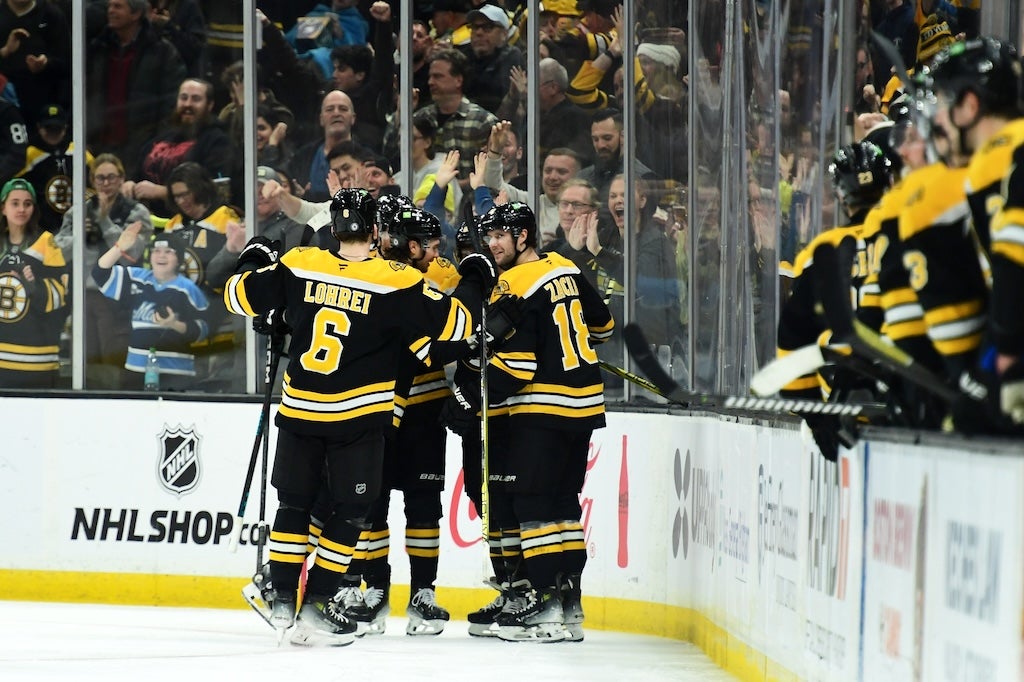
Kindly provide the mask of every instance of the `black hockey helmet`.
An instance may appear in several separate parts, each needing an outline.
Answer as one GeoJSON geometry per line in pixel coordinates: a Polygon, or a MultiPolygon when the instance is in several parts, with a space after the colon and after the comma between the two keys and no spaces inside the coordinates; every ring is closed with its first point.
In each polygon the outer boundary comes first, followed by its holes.
{"type": "Polygon", "coordinates": [[[367,190],[360,188],[343,188],[334,195],[330,205],[331,221],[331,233],[340,240],[349,235],[372,235],[377,207],[375,199],[367,190]]]}
{"type": "Polygon", "coordinates": [[[893,166],[891,161],[877,145],[866,140],[839,148],[828,168],[837,195],[842,203],[850,209],[856,210],[875,204],[892,184],[893,178],[893,166]]]}
{"type": "Polygon", "coordinates": [[[391,219],[387,229],[390,236],[392,248],[405,248],[409,241],[419,242],[425,249],[431,239],[440,239],[442,235],[442,229],[439,219],[432,214],[414,206],[407,208],[401,208],[391,219]]]}
{"type": "Polygon", "coordinates": [[[407,196],[398,194],[383,194],[377,200],[376,222],[380,230],[385,231],[389,230],[390,222],[398,212],[404,208],[411,208],[415,206],[414,202],[407,196]]]}
{"type": "Polygon", "coordinates": [[[517,239],[520,233],[525,232],[527,236],[525,244],[529,247],[535,247],[537,243],[537,228],[535,215],[531,208],[523,202],[515,201],[500,205],[496,205],[490,209],[479,219],[477,226],[481,233],[485,234],[491,230],[500,229],[508,231],[512,233],[513,238],[517,239]]]}
{"type": "Polygon", "coordinates": [[[957,42],[939,52],[924,72],[927,87],[933,91],[948,93],[953,103],[958,103],[965,92],[972,92],[979,98],[983,114],[997,114],[1015,117],[1021,114],[1021,80],[1022,66],[1016,50],[1011,44],[987,37],[957,42]]]}

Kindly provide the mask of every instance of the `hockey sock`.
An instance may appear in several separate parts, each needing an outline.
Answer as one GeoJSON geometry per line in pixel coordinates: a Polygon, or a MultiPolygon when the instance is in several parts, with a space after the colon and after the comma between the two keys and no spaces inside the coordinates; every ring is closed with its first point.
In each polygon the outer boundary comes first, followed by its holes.
{"type": "Polygon", "coordinates": [[[405,545],[410,564],[410,580],[412,585],[423,587],[433,587],[436,581],[440,548],[440,529],[437,522],[412,525],[416,522],[410,521],[405,533],[405,545]]]}
{"type": "Polygon", "coordinates": [[[306,555],[307,537],[306,529],[309,524],[309,512],[293,507],[282,506],[277,511],[269,539],[269,557],[272,582],[279,591],[297,591],[299,578],[306,555]]]}
{"type": "Polygon", "coordinates": [[[561,547],[563,572],[570,575],[582,573],[586,562],[586,550],[583,527],[580,522],[572,520],[565,520],[558,523],[561,533],[561,547]]]}
{"type": "Polygon", "coordinates": [[[308,572],[306,592],[310,594],[335,594],[341,577],[346,574],[354,556],[362,528],[335,513],[326,523],[321,534],[313,565],[308,572]]]}

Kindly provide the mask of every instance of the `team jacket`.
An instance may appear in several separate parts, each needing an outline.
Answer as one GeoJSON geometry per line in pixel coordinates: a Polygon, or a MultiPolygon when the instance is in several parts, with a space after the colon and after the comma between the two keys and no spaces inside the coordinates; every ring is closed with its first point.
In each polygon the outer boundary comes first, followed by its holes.
{"type": "Polygon", "coordinates": [[[519,295],[524,301],[523,316],[514,334],[491,358],[488,378],[490,402],[499,403],[507,399],[511,418],[543,428],[588,430],[605,426],[603,385],[594,345],[607,341],[614,328],[614,320],[600,296],[575,264],[559,254],[542,254],[539,260],[516,265],[503,273],[492,294],[492,301],[504,293],[519,295]]]}
{"type": "Polygon", "coordinates": [[[283,307],[292,330],[288,364],[283,381],[282,400],[276,422],[280,427],[301,433],[332,435],[388,426],[393,423],[397,369],[401,355],[410,352],[429,367],[431,342],[467,339],[471,329],[469,312],[459,301],[428,288],[418,270],[400,263],[376,258],[351,262],[330,251],[300,247],[287,252],[278,263],[262,269],[233,275],[225,285],[224,302],[229,311],[250,317],[283,307]]]}
{"type": "Polygon", "coordinates": [[[922,307],[929,338],[943,359],[948,376],[956,378],[971,364],[981,343],[986,321],[988,294],[985,259],[971,224],[965,186],[966,168],[951,169],[942,164],[934,164],[918,170],[920,183],[909,196],[899,219],[899,237],[903,245],[903,264],[908,273],[910,286],[915,291],[922,307]]]}
{"type": "Polygon", "coordinates": [[[0,369],[18,371],[51,371],[59,368],[58,351],[60,331],[64,320],[69,290],[66,264],[60,249],[56,244],[51,233],[45,232],[26,249],[13,250],[3,241],[0,245],[0,297],[0,369]],[[25,280],[23,271],[26,264],[32,267],[34,282],[30,283],[25,280]]]}
{"type": "Polygon", "coordinates": [[[240,222],[241,218],[231,206],[221,205],[199,220],[194,220],[183,217],[180,213],[172,217],[163,229],[168,232],[173,232],[187,244],[183,272],[194,282],[219,293],[223,285],[222,281],[208,281],[207,267],[211,261],[225,246],[228,222],[240,222]]]}

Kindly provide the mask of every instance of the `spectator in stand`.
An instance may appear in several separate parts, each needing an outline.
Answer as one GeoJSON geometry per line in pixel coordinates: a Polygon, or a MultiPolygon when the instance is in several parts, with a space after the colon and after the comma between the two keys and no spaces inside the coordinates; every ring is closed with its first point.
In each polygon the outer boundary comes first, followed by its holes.
{"type": "MultiPolygon", "coordinates": [[[[888,39],[893,43],[901,56],[904,64],[909,65],[914,63],[916,55],[919,31],[915,21],[915,10],[914,5],[906,0],[885,0],[886,8],[886,14],[875,29],[879,34],[888,39]]],[[[884,53],[876,48],[872,55],[876,80],[880,83],[887,82],[893,73],[894,66],[889,60],[884,53]]]]}
{"type": "Polygon", "coordinates": [[[431,22],[434,28],[435,44],[440,49],[469,45],[471,31],[467,24],[467,14],[473,7],[473,3],[469,0],[433,0],[433,13],[431,22]]]}
{"type": "Polygon", "coordinates": [[[392,167],[385,157],[372,153],[364,162],[362,172],[363,182],[362,186],[369,190],[374,199],[378,199],[383,189],[395,186],[392,167]]]}
{"type": "Polygon", "coordinates": [[[510,89],[510,75],[512,67],[524,67],[523,52],[506,44],[511,26],[508,14],[500,7],[490,4],[483,4],[467,14],[467,22],[471,32],[470,45],[459,48],[466,57],[471,78],[464,84],[463,91],[466,97],[494,114],[510,89]]]}
{"type": "Polygon", "coordinates": [[[111,248],[99,257],[92,271],[92,277],[105,296],[125,303],[131,310],[131,333],[128,344],[122,383],[124,389],[142,389],[149,349],[155,349],[160,371],[160,390],[186,390],[195,387],[195,361],[190,344],[204,340],[208,331],[205,315],[208,305],[206,295],[181,271],[185,247],[175,235],[155,234],[149,243],[149,268],[119,265],[118,260],[122,253],[135,247],[141,225],[137,222],[129,225],[111,248]]]}
{"type": "MultiPolygon", "coordinates": [[[[576,223],[577,218],[588,215],[597,211],[599,206],[599,199],[597,191],[589,182],[576,178],[571,178],[564,183],[559,191],[556,204],[559,217],[559,224],[554,237],[544,245],[545,250],[558,250],[561,254],[567,235],[572,234],[575,239],[581,236],[573,232],[573,227],[576,223]]],[[[578,250],[583,247],[578,243],[572,247],[578,250]]],[[[596,280],[591,282],[596,285],[596,280]]]]}
{"type": "Polygon", "coordinates": [[[156,34],[173,44],[184,61],[187,75],[193,77],[203,77],[206,69],[206,58],[207,36],[206,23],[197,0],[150,0],[149,20],[156,34]]]}
{"type": "MultiPolygon", "coordinates": [[[[578,177],[586,180],[596,187],[603,202],[607,197],[612,179],[623,171],[623,122],[621,112],[613,109],[604,109],[596,111],[591,124],[591,135],[595,160],[593,164],[580,170],[578,177]]],[[[636,177],[647,179],[654,177],[654,172],[637,159],[634,166],[636,177]]]]}
{"type": "Polygon", "coordinates": [[[454,49],[437,50],[430,59],[430,87],[433,103],[419,110],[418,114],[428,118],[438,129],[438,147],[448,150],[458,149],[460,153],[459,183],[465,193],[468,187],[468,178],[473,169],[473,156],[486,145],[492,127],[499,121],[492,113],[472,102],[464,94],[463,89],[467,74],[467,61],[465,55],[454,49]]]}
{"type": "Polygon", "coordinates": [[[263,104],[257,105],[256,137],[257,160],[262,164],[272,167],[286,167],[292,158],[293,153],[287,137],[289,126],[288,122],[279,116],[280,110],[272,109],[263,104]]]}
{"type": "Polygon", "coordinates": [[[589,163],[594,153],[589,134],[592,116],[570,101],[566,94],[568,87],[568,75],[565,67],[551,57],[540,60],[538,67],[539,82],[538,91],[539,106],[541,114],[541,124],[539,134],[539,144],[540,156],[544,156],[549,150],[556,148],[568,148],[573,150],[583,164],[589,163]]]}
{"type": "MultiPolygon", "coordinates": [[[[31,183],[41,199],[39,203],[40,221],[43,228],[54,233],[60,228],[64,215],[71,205],[72,196],[71,157],[74,150],[74,144],[69,135],[69,123],[65,109],[55,103],[45,107],[37,118],[37,134],[35,143],[28,146],[25,166],[18,175],[31,183]]],[[[86,164],[91,166],[93,159],[92,154],[86,150],[86,164]]]]}
{"type": "Polygon", "coordinates": [[[227,269],[219,271],[210,264],[227,249],[226,243],[229,223],[240,223],[242,219],[236,209],[224,202],[210,173],[202,166],[194,162],[185,162],[172,170],[167,181],[169,197],[176,211],[163,230],[176,235],[183,243],[184,251],[181,272],[198,285],[210,301],[206,316],[210,331],[209,336],[195,352],[207,356],[200,359],[203,370],[197,386],[214,391],[239,391],[243,389],[244,367],[235,365],[234,348],[243,342],[244,330],[234,316],[227,316],[221,292],[226,280],[232,273],[227,269]]]}
{"type": "Polygon", "coordinates": [[[286,32],[286,38],[300,56],[316,48],[326,49],[328,55],[331,49],[345,45],[358,45],[367,43],[369,23],[356,6],[357,0],[332,0],[327,4],[318,4],[307,12],[304,17],[324,17],[328,21],[326,38],[315,44],[302,38],[297,34],[301,20],[286,32]]]}
{"type": "Polygon", "coordinates": [[[5,183],[21,170],[25,164],[29,136],[24,120],[18,107],[0,96],[0,182],[5,183]]]}
{"type": "MultiPolygon", "coordinates": [[[[574,151],[567,148],[556,148],[549,151],[542,163],[541,193],[535,213],[538,231],[538,243],[543,248],[555,239],[559,223],[559,215],[557,207],[558,193],[565,182],[579,173],[581,165],[574,151]]],[[[510,201],[524,201],[527,197],[526,191],[502,180],[502,158],[498,150],[501,144],[505,130],[510,130],[510,124],[506,121],[494,127],[488,142],[484,184],[492,190],[506,192],[510,201]]]]}
{"type": "MultiPolygon", "coordinates": [[[[224,125],[235,148],[239,150],[243,149],[245,121],[244,98],[243,61],[238,61],[226,68],[221,75],[221,81],[230,94],[230,102],[221,109],[217,116],[218,120],[224,125]]],[[[274,92],[260,85],[257,90],[257,116],[260,106],[270,110],[275,121],[285,122],[286,128],[294,123],[294,114],[283,104],[278,102],[274,92]]],[[[261,74],[257,68],[257,83],[262,84],[261,74]]]]}
{"type": "Polygon", "coordinates": [[[356,118],[352,102],[347,94],[338,90],[332,90],[325,95],[322,101],[319,120],[323,132],[321,140],[310,142],[296,151],[289,168],[292,176],[304,189],[303,197],[312,202],[327,201],[330,197],[326,181],[329,168],[327,155],[332,149],[345,142],[356,142],[353,136],[353,127],[356,118]]]}
{"type": "Polygon", "coordinates": [[[434,48],[434,40],[431,35],[429,23],[423,21],[415,20],[412,26],[412,49],[413,87],[417,94],[418,106],[424,106],[432,102],[429,89],[429,59],[434,48]]]}
{"type": "Polygon", "coordinates": [[[512,126],[506,126],[503,132],[500,145],[496,149],[500,150],[500,159],[502,171],[502,181],[525,191],[527,187],[527,175],[521,171],[521,167],[524,151],[519,141],[519,137],[512,126]]]}
{"type": "Polygon", "coordinates": [[[140,169],[136,181],[125,181],[122,191],[131,193],[134,198],[147,203],[155,214],[166,216],[172,207],[168,202],[170,173],[184,162],[195,162],[221,182],[239,181],[238,154],[223,126],[213,115],[213,85],[201,79],[187,78],[180,84],[176,108],[169,124],[143,147],[140,154],[140,169]]]}
{"type": "Polygon", "coordinates": [[[0,370],[0,388],[53,388],[57,384],[59,364],[58,354],[60,333],[67,313],[68,280],[66,262],[52,235],[39,225],[35,191],[25,179],[16,178],[6,182],[0,190],[0,278],[4,291],[4,303],[0,308],[0,352],[4,360],[0,370]]]}
{"type": "MultiPolygon", "coordinates": [[[[125,179],[125,170],[121,161],[114,154],[98,154],[90,166],[90,180],[94,193],[85,202],[85,222],[84,269],[91,272],[100,255],[116,244],[128,225],[135,223],[140,224],[139,239],[120,253],[116,263],[126,267],[139,264],[143,259],[143,251],[153,232],[150,212],[144,205],[123,195],[120,188],[125,179]]],[[[125,363],[131,328],[128,311],[124,305],[103,295],[92,278],[86,280],[85,303],[87,313],[84,317],[85,327],[86,386],[91,389],[119,389],[121,385],[121,371],[125,363]]],[[[55,238],[68,264],[73,260],[73,221],[78,210],[73,206],[63,215],[63,223],[55,238]]]]}
{"type": "Polygon", "coordinates": [[[185,77],[184,62],[173,45],[157,36],[147,17],[149,0],[110,0],[107,11],[107,27],[90,45],[87,66],[87,138],[90,147],[114,153],[126,163],[127,176],[134,179],[138,172],[138,149],[157,134],[160,124],[174,111],[178,88],[185,77]]]}
{"type": "Polygon", "coordinates": [[[306,60],[299,59],[279,28],[262,12],[258,9],[256,13],[262,32],[262,46],[257,55],[257,62],[261,74],[258,80],[261,88],[265,88],[274,93],[279,101],[291,111],[295,118],[294,126],[289,125],[289,138],[293,148],[299,148],[321,135],[316,122],[325,90],[324,79],[319,69],[306,60]]]}
{"type": "Polygon", "coordinates": [[[0,70],[15,88],[25,121],[31,131],[35,128],[38,114],[46,104],[56,103],[66,107],[70,104],[71,92],[70,72],[71,62],[70,54],[71,34],[67,18],[62,10],[52,3],[33,0],[3,0],[0,4],[0,70]]]}
{"type": "Polygon", "coordinates": [[[548,51],[548,56],[553,57],[566,68],[568,73],[576,74],[585,61],[594,59],[608,48],[613,36],[613,27],[612,16],[616,8],[621,6],[620,0],[585,0],[585,2],[567,3],[555,3],[559,5],[567,5],[561,9],[557,38],[553,40],[545,40],[541,43],[548,51]],[[576,5],[574,10],[572,4],[576,5]]]}

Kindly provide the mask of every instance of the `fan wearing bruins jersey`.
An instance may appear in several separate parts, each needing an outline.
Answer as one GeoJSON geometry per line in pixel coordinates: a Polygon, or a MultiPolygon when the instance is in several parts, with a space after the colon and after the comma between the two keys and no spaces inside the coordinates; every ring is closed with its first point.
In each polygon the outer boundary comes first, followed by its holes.
{"type": "Polygon", "coordinates": [[[332,231],[341,244],[337,253],[313,248],[291,250],[277,262],[275,249],[264,238],[254,237],[239,256],[238,272],[225,285],[224,302],[230,312],[252,317],[283,308],[293,333],[277,421],[279,436],[272,480],[280,502],[270,537],[270,572],[275,591],[271,623],[280,629],[293,626],[292,643],[342,645],[353,642],[357,626],[342,613],[343,607],[332,599],[351,562],[373,501],[381,495],[385,431],[392,425],[399,358],[408,352],[429,364],[431,342],[461,340],[468,337],[472,319],[462,303],[426,287],[420,272],[405,265],[371,257],[370,250],[376,231],[374,225],[375,201],[365,189],[342,189],[332,199],[332,231]],[[333,508],[324,523],[301,609],[295,614],[297,586],[306,550],[311,511],[325,474],[333,508]]]}
{"type": "Polygon", "coordinates": [[[234,208],[223,203],[218,193],[216,184],[204,168],[195,162],[185,162],[175,167],[167,178],[168,198],[178,211],[167,223],[164,230],[173,233],[186,244],[183,272],[204,291],[211,303],[207,314],[210,336],[192,346],[201,367],[204,360],[209,362],[203,369],[203,388],[218,390],[241,390],[243,381],[242,360],[231,355],[236,335],[242,334],[238,320],[228,316],[220,302],[224,282],[231,273],[226,271],[219,273],[209,267],[215,257],[226,252],[228,222],[241,222],[241,218],[234,208]],[[205,356],[217,354],[216,360],[205,356]]]}
{"type": "Polygon", "coordinates": [[[41,229],[35,190],[25,179],[18,178],[7,181],[0,190],[2,213],[0,217],[0,388],[53,388],[56,384],[59,366],[58,347],[60,331],[64,321],[68,302],[68,278],[65,260],[51,233],[41,229]]]}
{"type": "Polygon", "coordinates": [[[503,272],[491,298],[492,302],[505,293],[522,298],[522,317],[513,336],[495,352],[487,367],[490,403],[508,402],[508,490],[520,529],[523,558],[533,588],[496,617],[499,637],[515,641],[554,641],[583,639],[580,581],[586,559],[578,496],[582,488],[592,430],[605,426],[603,388],[595,345],[610,338],[615,323],[605,303],[577,266],[559,254],[538,254],[535,214],[526,204],[515,202],[494,207],[479,221],[496,264],[503,272]]]}

